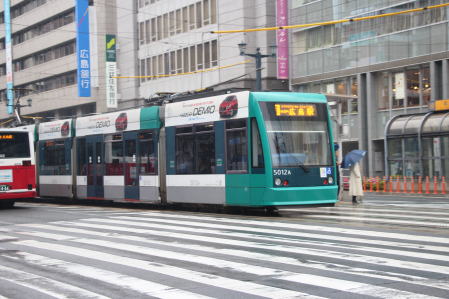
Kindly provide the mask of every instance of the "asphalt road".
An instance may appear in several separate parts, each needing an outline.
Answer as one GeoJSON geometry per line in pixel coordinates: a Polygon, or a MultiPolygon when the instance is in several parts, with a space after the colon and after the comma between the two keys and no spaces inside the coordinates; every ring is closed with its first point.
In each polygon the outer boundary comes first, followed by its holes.
{"type": "Polygon", "coordinates": [[[353,205],[345,200],[332,208],[304,208],[280,209],[278,215],[269,217],[262,216],[145,209],[138,209],[128,206],[94,206],[28,202],[17,203],[14,209],[0,211],[0,298],[227,298],[449,298],[449,197],[426,198],[395,195],[367,195],[361,204],[353,205]]]}

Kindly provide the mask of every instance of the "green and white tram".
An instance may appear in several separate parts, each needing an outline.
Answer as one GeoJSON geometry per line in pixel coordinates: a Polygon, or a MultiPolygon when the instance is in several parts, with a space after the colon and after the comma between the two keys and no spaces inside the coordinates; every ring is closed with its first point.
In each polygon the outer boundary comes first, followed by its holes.
{"type": "Polygon", "coordinates": [[[313,94],[244,91],[240,92],[171,103],[164,106],[165,137],[166,155],[166,203],[180,203],[213,204],[232,206],[265,207],[299,205],[333,205],[337,199],[336,171],[331,129],[326,99],[323,95],[313,94]]]}
{"type": "Polygon", "coordinates": [[[162,204],[208,204],[226,206],[263,207],[302,205],[332,205],[337,201],[336,169],[329,115],[325,96],[316,94],[242,91],[203,97],[194,95],[189,98],[173,97],[166,99],[159,105],[39,124],[38,183],[40,196],[143,202],[162,204]]]}

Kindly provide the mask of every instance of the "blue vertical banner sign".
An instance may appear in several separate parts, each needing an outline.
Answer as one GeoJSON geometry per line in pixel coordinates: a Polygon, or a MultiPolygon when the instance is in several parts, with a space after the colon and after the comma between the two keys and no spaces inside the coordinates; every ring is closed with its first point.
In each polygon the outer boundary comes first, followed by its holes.
{"type": "Polygon", "coordinates": [[[89,9],[88,0],[75,0],[75,12],[77,32],[76,40],[77,50],[77,71],[78,93],[78,97],[90,97],[91,95],[90,59],[89,29],[89,9]]]}
{"type": "Polygon", "coordinates": [[[14,94],[13,89],[14,87],[13,82],[12,59],[12,52],[11,29],[10,4],[10,0],[4,0],[4,12],[5,34],[5,38],[6,72],[6,93],[8,106],[7,104],[7,110],[8,114],[12,114],[14,111],[14,94]]]}

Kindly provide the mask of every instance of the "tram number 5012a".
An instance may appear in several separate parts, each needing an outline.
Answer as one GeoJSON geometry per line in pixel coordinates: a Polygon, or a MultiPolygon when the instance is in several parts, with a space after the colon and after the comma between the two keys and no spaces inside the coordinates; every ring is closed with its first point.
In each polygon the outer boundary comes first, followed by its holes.
{"type": "Polygon", "coordinates": [[[274,169],[273,171],[273,175],[277,176],[282,175],[291,175],[291,171],[287,169],[274,169]]]}

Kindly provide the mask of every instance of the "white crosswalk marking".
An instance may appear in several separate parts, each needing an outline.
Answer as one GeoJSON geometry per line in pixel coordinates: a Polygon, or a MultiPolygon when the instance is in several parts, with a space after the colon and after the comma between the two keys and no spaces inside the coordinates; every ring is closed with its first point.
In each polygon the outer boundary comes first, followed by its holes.
{"type": "Polygon", "coordinates": [[[32,274],[6,267],[0,265],[0,271],[1,275],[0,280],[6,280],[12,282],[12,283],[21,285],[28,288],[34,289],[45,295],[56,298],[69,298],[74,296],[86,298],[96,298],[103,299],[108,298],[67,284],[61,283],[55,280],[32,274]]]}
{"type": "Polygon", "coordinates": [[[225,278],[210,274],[206,276],[201,273],[189,270],[142,260],[119,256],[98,251],[84,249],[77,247],[61,245],[51,243],[29,240],[24,241],[19,241],[14,243],[26,246],[64,253],[78,256],[136,268],[171,276],[203,283],[209,285],[241,290],[241,292],[253,295],[264,296],[271,298],[292,298],[300,296],[306,296],[306,294],[257,284],[249,282],[242,282],[232,279],[225,278]]]}
{"type": "MultiPolygon", "coordinates": [[[[114,297],[114,290],[119,287],[128,297],[183,298],[337,298],[449,298],[449,240],[444,225],[448,224],[448,211],[382,208],[377,206],[367,208],[340,206],[331,208],[289,210],[289,213],[297,213],[297,218],[258,218],[242,216],[220,216],[162,211],[138,211],[91,207],[82,209],[85,218],[69,221],[19,224],[2,231],[0,238],[0,299],[9,293],[2,292],[2,281],[32,289],[44,296],[59,298],[99,298],[114,297]],[[372,218],[396,228],[388,230],[376,225],[372,218]],[[348,220],[356,222],[358,226],[347,225],[348,220]],[[426,229],[412,230],[416,224],[426,229]],[[401,225],[406,225],[408,230],[403,230],[401,225]]],[[[56,207],[49,205],[51,209],[76,213],[77,207],[56,207]]]]}
{"type": "Polygon", "coordinates": [[[137,278],[128,276],[121,274],[92,267],[63,261],[42,256],[22,252],[18,254],[28,262],[35,265],[56,267],[64,270],[69,273],[72,273],[93,279],[102,281],[125,288],[128,288],[144,294],[160,298],[191,298],[206,299],[210,297],[171,288],[167,286],[160,284],[137,278]]]}

